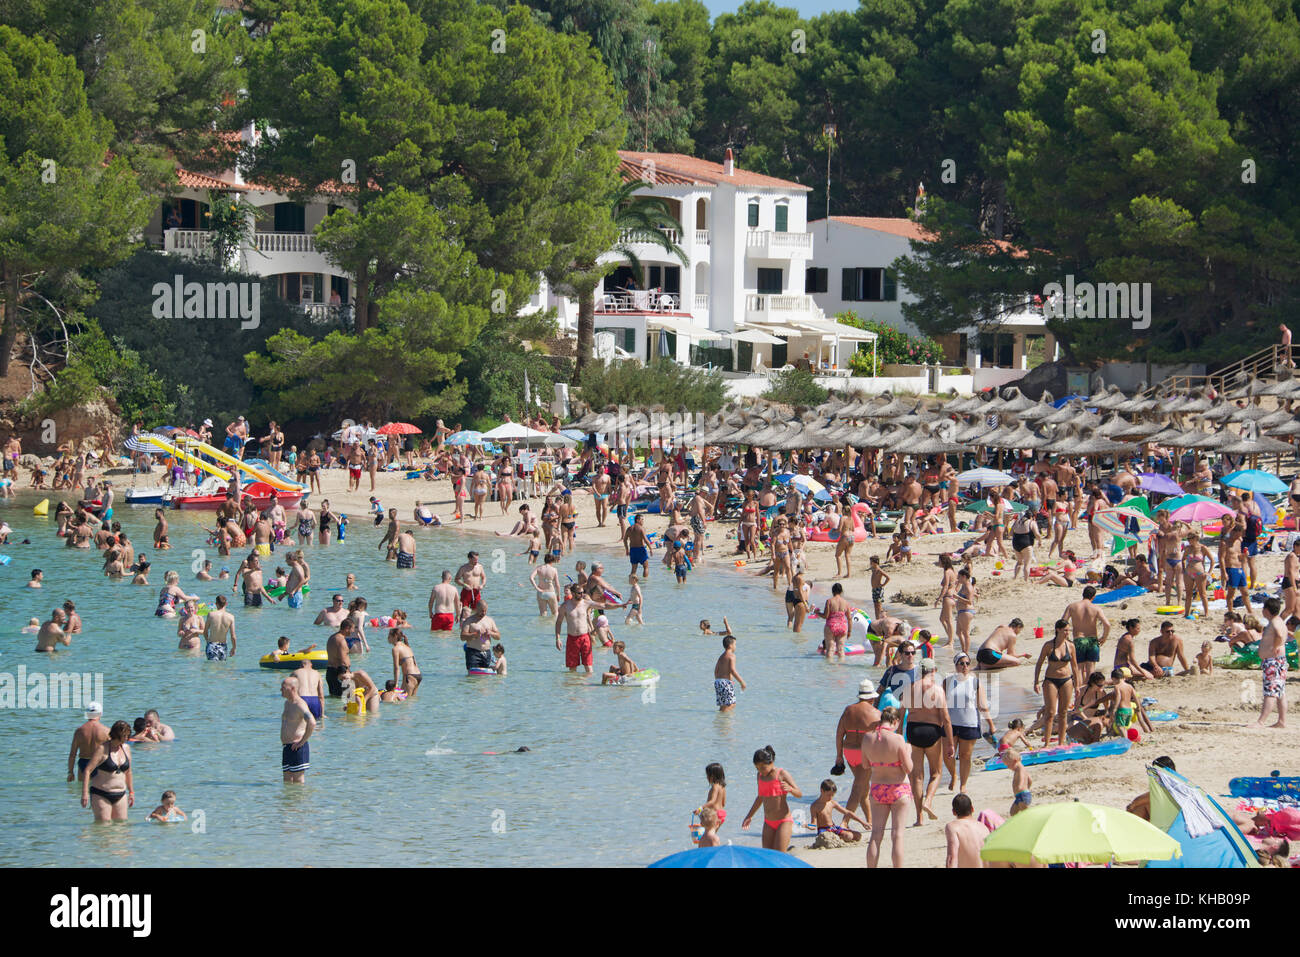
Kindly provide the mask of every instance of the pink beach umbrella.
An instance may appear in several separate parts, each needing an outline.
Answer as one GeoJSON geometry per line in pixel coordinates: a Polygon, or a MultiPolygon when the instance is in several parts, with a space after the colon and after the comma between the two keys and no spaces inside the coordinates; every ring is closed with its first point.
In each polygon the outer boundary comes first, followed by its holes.
{"type": "Polygon", "coordinates": [[[1206,521],[1221,518],[1235,514],[1233,510],[1217,502],[1207,501],[1190,502],[1170,513],[1170,519],[1180,521],[1206,521]]]}

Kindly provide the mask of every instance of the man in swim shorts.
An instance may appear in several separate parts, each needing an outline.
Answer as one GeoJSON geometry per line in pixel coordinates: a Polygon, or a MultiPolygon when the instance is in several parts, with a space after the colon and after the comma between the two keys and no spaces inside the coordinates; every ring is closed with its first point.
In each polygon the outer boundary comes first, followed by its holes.
{"type": "Polygon", "coordinates": [[[226,609],[227,601],[225,595],[218,595],[214,603],[215,607],[206,616],[203,633],[205,640],[205,653],[208,661],[222,661],[235,655],[236,647],[235,621],[233,615],[226,609]]]}
{"type": "Polygon", "coordinates": [[[327,657],[326,680],[329,696],[334,697],[341,697],[343,693],[342,674],[352,671],[349,650],[349,640],[354,628],[351,618],[343,620],[338,629],[328,640],[326,645],[327,657]]]}
{"type": "Polygon", "coordinates": [[[1257,727],[1284,728],[1286,713],[1285,683],[1287,670],[1286,643],[1288,634],[1285,623],[1280,616],[1281,604],[1278,598],[1270,597],[1264,603],[1266,622],[1259,645],[1259,656],[1263,672],[1263,699],[1260,716],[1257,722],[1257,727]],[[1275,706],[1277,711],[1277,721],[1270,725],[1265,725],[1265,721],[1273,711],[1275,706]]]}
{"type": "Polygon", "coordinates": [[[415,539],[410,531],[403,529],[397,536],[396,545],[397,549],[396,564],[397,569],[415,569],[416,547],[415,539]]]}
{"type": "Polygon", "coordinates": [[[479,554],[475,551],[469,551],[467,558],[467,562],[460,567],[455,575],[454,582],[461,587],[460,601],[463,608],[472,610],[477,605],[486,582],[486,572],[479,560],[479,554]]]}
{"type": "Polygon", "coordinates": [[[1182,639],[1174,633],[1174,623],[1167,620],[1162,622],[1159,636],[1151,640],[1148,646],[1148,661],[1145,666],[1156,678],[1173,677],[1175,658],[1186,672],[1189,668],[1185,657],[1182,639]]]}
{"type": "Polygon", "coordinates": [[[1075,682],[1076,691],[1075,706],[1087,685],[1088,679],[1093,670],[1093,665],[1099,663],[1101,658],[1101,647],[1109,637],[1110,623],[1101,608],[1092,603],[1097,591],[1093,585],[1084,588],[1081,599],[1068,604],[1061,617],[1070,623],[1075,644],[1078,666],[1075,682]]]}
{"type": "Polygon", "coordinates": [[[431,620],[430,631],[451,631],[460,615],[462,607],[460,596],[452,582],[452,573],[444,569],[440,584],[434,586],[430,595],[428,608],[431,620]]]}
{"type": "Polygon", "coordinates": [[[739,682],[741,689],[745,691],[746,685],[736,669],[736,659],[735,652],[736,636],[728,634],[722,638],[724,651],[715,664],[714,675],[714,687],[717,706],[720,712],[726,712],[735,708],[736,696],[733,681],[739,682]]]}
{"type": "Polygon", "coordinates": [[[1024,627],[1023,620],[1014,617],[1009,624],[997,626],[976,652],[977,670],[994,670],[1023,664],[1032,656],[1028,653],[1016,654],[1015,643],[1024,627]]]}
{"type": "Polygon", "coordinates": [[[79,780],[96,748],[109,738],[109,730],[103,724],[101,720],[103,713],[102,706],[97,702],[89,702],[85,712],[85,722],[75,730],[68,758],[68,782],[74,781],[74,759],[76,763],[76,779],[79,780]]]}
{"type": "Polygon", "coordinates": [[[282,680],[281,691],[285,704],[281,716],[282,770],[284,783],[303,783],[306,771],[310,766],[310,751],[308,740],[318,724],[307,704],[298,693],[298,679],[291,675],[282,680]]]}
{"type": "Polygon", "coordinates": [[[563,649],[565,653],[565,665],[570,672],[575,672],[578,666],[582,665],[588,674],[592,673],[594,663],[590,633],[589,616],[592,608],[605,609],[621,607],[618,603],[606,602],[583,597],[581,587],[575,583],[568,586],[566,590],[567,599],[560,605],[555,621],[555,645],[557,650],[561,650],[560,637],[562,629],[567,629],[567,642],[563,649]]]}
{"type": "Polygon", "coordinates": [[[648,577],[648,560],[654,550],[643,525],[643,514],[638,514],[635,518],[633,524],[627,527],[624,534],[624,543],[633,571],[641,565],[643,579],[648,577]]]}
{"type": "Polygon", "coordinates": [[[323,690],[321,674],[315,671],[310,658],[303,658],[298,669],[294,671],[292,676],[297,679],[301,698],[318,723],[323,723],[324,719],[323,704],[323,690]]]}

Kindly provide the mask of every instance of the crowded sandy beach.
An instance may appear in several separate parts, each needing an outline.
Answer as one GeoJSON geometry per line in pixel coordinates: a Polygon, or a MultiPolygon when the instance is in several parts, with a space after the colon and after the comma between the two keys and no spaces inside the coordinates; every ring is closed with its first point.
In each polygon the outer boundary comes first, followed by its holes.
{"type": "MultiPolygon", "coordinates": [[[[317,657],[281,679],[284,783],[311,781],[310,741],[334,711],[378,719],[412,703],[437,651],[425,636],[445,629],[463,641],[466,672],[509,680],[504,648],[555,642],[550,666],[579,680],[653,687],[660,677],[638,632],[648,619],[701,643],[723,638],[717,665],[677,690],[726,721],[739,710],[768,708],[769,687],[741,675],[757,661],[799,650],[801,671],[850,690],[839,723],[800,732],[797,752],[768,759],[756,741],[757,790],[748,768],[709,762],[709,798],[692,813],[691,843],[788,849],[813,866],[980,866],[983,839],[1028,808],[1077,801],[1147,814],[1148,768],[1164,766],[1217,796],[1270,864],[1289,858],[1287,799],[1260,811],[1281,815],[1274,830],[1256,834],[1255,807],[1229,797],[1230,779],[1267,778],[1294,744],[1295,722],[1286,722],[1286,666],[1266,672],[1273,635],[1294,633],[1300,540],[1282,527],[1289,495],[1263,524],[1251,493],[1218,483],[1204,458],[1192,457],[1185,484],[1223,497],[1184,492],[1172,480],[1183,461],[1152,449],[1152,472],[1127,455],[1102,472],[1078,456],[1019,453],[959,472],[944,455],[910,457],[848,446],[796,453],[708,440],[730,428],[723,417],[707,420],[697,443],[652,440],[640,451],[623,450],[590,413],[563,434],[558,418],[502,423],[503,443],[439,425],[431,439],[395,440],[359,425],[299,452],[272,422],[261,446],[243,419],[226,426],[232,464],[247,442],[249,475],[302,477],[309,495],[296,505],[254,504],[255,484],[225,494],[194,571],[165,573],[156,616],[177,619],[182,649],[220,663],[235,657],[250,609],[277,601],[302,609],[314,562],[331,546],[352,548],[347,583],[322,604],[314,643],[298,627],[261,664],[317,657]],[[678,620],[660,582],[685,590],[702,569],[759,586],[757,607],[729,607],[724,589],[709,621],[678,620]],[[413,576],[429,590],[428,609],[371,617],[353,581],[371,581],[386,550],[390,574],[413,576]],[[504,635],[487,611],[503,591],[536,593],[537,623],[504,635]],[[460,567],[430,567],[423,555],[458,538],[476,546],[460,567]],[[526,571],[493,582],[485,540],[526,571]],[[1250,604],[1229,615],[1225,599],[1240,570],[1250,604]],[[210,609],[200,600],[219,569],[232,586],[210,609]],[[1190,495],[1201,521],[1171,521],[1172,505],[1190,495]],[[392,681],[375,672],[372,643],[393,657],[392,681]],[[821,768],[822,777],[794,780],[782,764],[821,768]],[[733,640],[728,617],[760,621],[733,640]],[[1207,523],[1229,544],[1211,552],[1207,523]]],[[[171,548],[190,554],[185,511],[157,508],[153,542],[132,546],[110,521],[158,482],[182,509],[193,480],[227,456],[182,429],[163,429],[156,439],[174,451],[141,451],[110,470],[84,453],[53,465],[70,489],[50,490],[33,518],[9,518],[8,536],[42,533],[100,547],[107,577],[147,584],[151,561],[168,568],[171,548]]],[[[156,710],[111,732],[97,703],[70,754],[98,769],[77,776],[96,820],[124,820],[130,745],[165,740],[156,710]]],[[[57,610],[37,634],[37,651],[68,649],[80,640],[57,610]]],[[[825,429],[852,416],[830,404],[818,412],[825,429]]],[[[857,412],[867,420],[887,404],[879,399],[857,412]]],[[[780,430],[816,428],[808,414],[780,430]]],[[[678,767],[684,779],[704,768],[678,767]]]]}

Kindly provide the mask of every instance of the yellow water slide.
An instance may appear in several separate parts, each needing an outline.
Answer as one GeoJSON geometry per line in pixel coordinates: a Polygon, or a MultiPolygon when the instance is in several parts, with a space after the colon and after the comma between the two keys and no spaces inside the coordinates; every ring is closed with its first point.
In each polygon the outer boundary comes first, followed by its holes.
{"type": "Polygon", "coordinates": [[[252,480],[262,482],[277,490],[298,493],[303,493],[304,487],[295,483],[287,482],[249,465],[221,450],[192,438],[184,438],[181,443],[186,448],[206,455],[230,469],[235,469],[248,475],[252,480]]]}
{"type": "Polygon", "coordinates": [[[155,434],[139,435],[139,437],[178,459],[206,472],[224,481],[230,482],[231,474],[201,459],[187,453],[165,439],[155,434]]]}

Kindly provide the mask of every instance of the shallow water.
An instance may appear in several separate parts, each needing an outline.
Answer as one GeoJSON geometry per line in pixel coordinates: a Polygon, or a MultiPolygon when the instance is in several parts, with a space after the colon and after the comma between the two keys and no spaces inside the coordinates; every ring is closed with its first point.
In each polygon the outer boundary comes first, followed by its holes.
{"type": "MultiPolygon", "coordinates": [[[[0,831],[0,865],[50,866],[375,865],[641,865],[688,847],[691,812],[708,795],[703,766],[720,760],[730,775],[725,839],[757,845],[760,829],[738,827],[755,794],[752,753],[768,743],[808,795],[832,765],[834,725],[867,669],[864,657],[829,665],[813,653],[822,629],[813,621],[800,638],[783,631],[783,608],[769,587],[717,566],[694,570],[687,586],[676,586],[668,569],[654,563],[645,592],[647,626],[625,628],[621,611],[611,616],[615,638],[626,640],[630,657],[664,676],[654,689],[599,687],[599,676],[569,675],[554,645],[552,621],[539,619],[520,543],[445,530],[419,534],[419,570],[397,573],[375,548],[381,532],[365,521],[351,524],[347,544],[307,550],[315,586],[301,608],[236,609],[239,655],[221,664],[176,649],[175,622],[151,617],[166,570],[181,571],[181,586],[210,602],[226,583],[196,583],[189,568],[211,513],[169,511],[173,551],[154,553],[150,588],[105,580],[99,553],[64,549],[52,518],[33,517],[31,492],[0,505],[22,545],[0,546],[14,561],[0,570],[0,610],[9,638],[0,641],[0,670],[102,672],[106,723],[157,708],[178,736],[174,743],[132,746],[136,803],[127,826],[95,826],[79,804],[79,785],[65,783],[68,747],[81,710],[0,709],[0,799],[9,825],[0,831]],[[349,570],[355,573],[373,616],[403,607],[414,622],[410,641],[425,676],[417,698],[369,717],[345,717],[340,701],[329,700],[325,727],[311,737],[311,769],[302,788],[280,783],[279,674],[256,666],[280,634],[322,647],[330,631],[310,624],[349,570]],[[481,551],[489,576],[486,592],[509,654],[508,678],[467,678],[460,641],[422,631],[430,589],[443,568],[456,569],[471,546],[481,551]],[[725,613],[738,636],[738,667],[749,686],[731,715],[716,712],[711,678],[721,639],[698,634],[701,617],[719,629],[725,613]],[[86,630],[56,656],[37,655],[21,626],[68,598],[75,600],[86,630]],[[144,820],[167,788],[191,817],[201,809],[203,827],[148,825],[144,820]],[[24,587],[33,567],[44,569],[46,585],[39,591],[24,587]]],[[[352,658],[380,684],[393,673],[384,631],[367,629],[373,652],[352,658]]],[[[139,549],[151,542],[153,507],[122,506],[116,516],[139,549]]],[[[624,556],[581,547],[562,562],[563,575],[577,558],[607,560],[607,579],[621,588],[626,579],[624,556]]],[[[1004,694],[1001,723],[1024,699],[1004,694]]],[[[596,656],[597,673],[609,667],[614,657],[603,649],[596,656]]],[[[239,564],[208,551],[217,566],[239,564]]]]}

